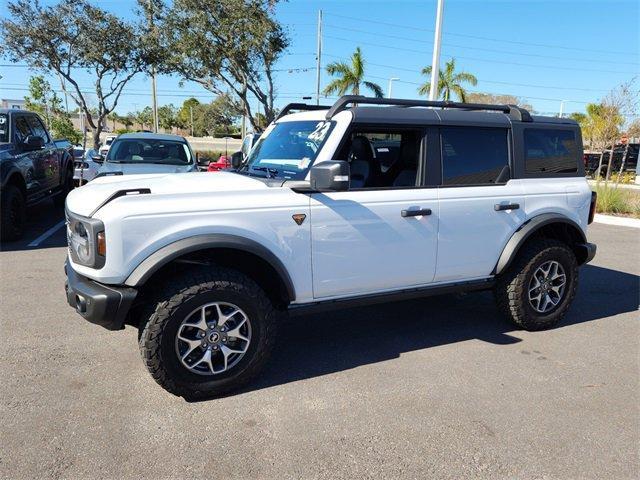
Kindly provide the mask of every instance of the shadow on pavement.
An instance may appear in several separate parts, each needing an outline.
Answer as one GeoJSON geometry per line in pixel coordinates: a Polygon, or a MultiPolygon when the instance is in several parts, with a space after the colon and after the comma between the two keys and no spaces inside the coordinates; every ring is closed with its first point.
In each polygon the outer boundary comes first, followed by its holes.
{"type": "MultiPolygon", "coordinates": [[[[499,345],[508,345],[522,341],[508,333],[517,329],[501,317],[495,306],[491,292],[481,292],[464,295],[451,295],[344,310],[288,320],[280,331],[280,337],[268,366],[251,385],[236,394],[328,374],[399,357],[402,353],[475,339],[499,345]]],[[[598,320],[624,313],[637,311],[639,303],[640,276],[587,264],[580,269],[580,284],[577,296],[565,319],[557,328],[598,320]]]]}
{"type": "Polygon", "coordinates": [[[62,226],[55,230],[51,235],[44,239],[36,246],[29,246],[29,244],[40,237],[52,228],[64,220],[64,207],[55,207],[52,201],[48,200],[40,203],[27,209],[27,220],[23,237],[19,240],[11,242],[4,242],[0,243],[0,251],[8,252],[13,251],[31,250],[49,248],[63,247],[67,245],[65,228],[62,226]]]}

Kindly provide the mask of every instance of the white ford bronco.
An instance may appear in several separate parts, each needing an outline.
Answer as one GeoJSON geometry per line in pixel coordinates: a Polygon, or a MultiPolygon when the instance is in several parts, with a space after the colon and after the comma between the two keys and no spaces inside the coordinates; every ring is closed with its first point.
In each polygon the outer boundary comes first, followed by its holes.
{"type": "Polygon", "coordinates": [[[586,230],[594,215],[595,199],[585,179],[580,128],[573,120],[533,116],[517,106],[342,97],[330,107],[290,104],[263,134],[247,159],[232,171],[217,173],[160,174],[99,178],[69,194],[66,204],[69,251],[66,267],[68,303],[85,319],[114,331],[129,325],[138,328],[141,357],[155,380],[169,392],[189,398],[218,396],[245,383],[262,369],[276,340],[278,325],[286,315],[459,291],[494,290],[498,309],[521,329],[536,330],[550,327],[562,320],[576,293],[579,266],[593,259],[597,247],[586,240],[586,230]]]}

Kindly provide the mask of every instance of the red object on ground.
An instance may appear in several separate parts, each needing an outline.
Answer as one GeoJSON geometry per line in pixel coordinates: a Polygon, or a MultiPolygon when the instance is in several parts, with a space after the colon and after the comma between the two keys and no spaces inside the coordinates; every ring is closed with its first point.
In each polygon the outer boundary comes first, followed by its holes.
{"type": "Polygon", "coordinates": [[[207,169],[208,172],[214,172],[219,171],[225,169],[231,168],[231,160],[229,156],[221,155],[218,160],[214,162],[210,162],[207,169]]]}

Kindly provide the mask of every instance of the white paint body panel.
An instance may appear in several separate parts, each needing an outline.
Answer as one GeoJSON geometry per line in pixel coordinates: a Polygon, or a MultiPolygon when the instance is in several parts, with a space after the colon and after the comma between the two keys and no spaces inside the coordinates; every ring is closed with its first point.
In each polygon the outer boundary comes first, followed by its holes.
{"type": "Polygon", "coordinates": [[[437,246],[438,216],[401,217],[401,210],[430,208],[437,213],[437,189],[399,189],[395,190],[367,190],[313,194],[311,202],[312,254],[314,297],[318,299],[355,294],[362,294],[428,284],[434,279],[437,246]]]}

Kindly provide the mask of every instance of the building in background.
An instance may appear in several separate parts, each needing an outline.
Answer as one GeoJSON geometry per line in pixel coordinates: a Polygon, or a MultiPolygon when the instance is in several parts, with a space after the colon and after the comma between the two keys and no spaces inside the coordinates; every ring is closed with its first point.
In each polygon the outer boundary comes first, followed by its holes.
{"type": "Polygon", "coordinates": [[[22,99],[0,99],[0,108],[23,109],[25,108],[25,101],[22,99]]]}

